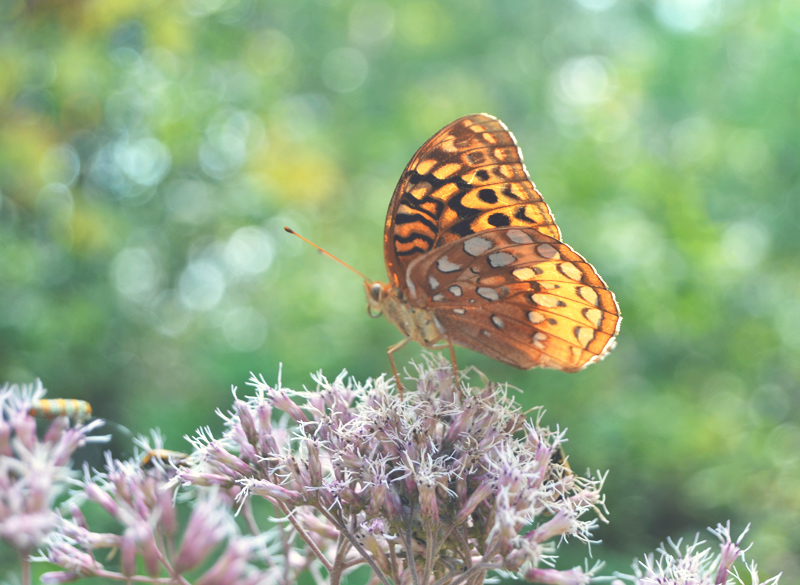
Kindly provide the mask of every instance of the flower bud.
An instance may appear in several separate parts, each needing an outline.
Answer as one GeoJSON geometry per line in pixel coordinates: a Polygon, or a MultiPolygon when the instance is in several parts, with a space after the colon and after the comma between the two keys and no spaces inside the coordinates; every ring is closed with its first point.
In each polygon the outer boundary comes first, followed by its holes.
{"type": "Polygon", "coordinates": [[[210,501],[204,501],[197,505],[193,510],[174,564],[176,572],[181,573],[192,569],[204,561],[214,548],[229,535],[230,531],[226,524],[227,519],[214,502],[210,501]]]}
{"type": "Polygon", "coordinates": [[[535,583],[539,583],[549,585],[586,585],[591,582],[591,577],[578,568],[574,568],[569,570],[560,570],[543,568],[532,568],[524,573],[524,579],[535,583]]]}
{"type": "Polygon", "coordinates": [[[125,576],[130,577],[136,574],[137,564],[137,545],[135,540],[131,534],[130,528],[121,537],[119,542],[120,554],[120,561],[121,571],[125,576]]]}
{"type": "Polygon", "coordinates": [[[85,484],[84,491],[85,495],[91,500],[103,507],[108,514],[114,517],[116,517],[119,511],[119,507],[116,501],[104,490],[94,483],[90,483],[85,484]]]}

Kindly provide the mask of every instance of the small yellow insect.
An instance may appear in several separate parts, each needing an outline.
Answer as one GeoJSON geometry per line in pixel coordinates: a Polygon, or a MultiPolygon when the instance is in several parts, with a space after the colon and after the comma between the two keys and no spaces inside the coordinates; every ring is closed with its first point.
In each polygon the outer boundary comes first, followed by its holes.
{"type": "Polygon", "coordinates": [[[58,399],[43,399],[35,400],[29,409],[28,413],[32,416],[51,419],[61,416],[68,417],[81,424],[92,417],[92,408],[90,404],[84,400],[56,398],[58,399]]]}
{"type": "Polygon", "coordinates": [[[551,456],[551,463],[556,465],[560,465],[565,472],[565,474],[573,474],[570,466],[568,460],[566,453],[560,443],[555,446],[555,447],[551,456]]]}
{"type": "Polygon", "coordinates": [[[185,463],[189,456],[188,454],[168,449],[152,449],[146,453],[139,463],[142,468],[151,468],[155,466],[157,460],[163,465],[169,467],[173,464],[180,466],[185,463]]]}

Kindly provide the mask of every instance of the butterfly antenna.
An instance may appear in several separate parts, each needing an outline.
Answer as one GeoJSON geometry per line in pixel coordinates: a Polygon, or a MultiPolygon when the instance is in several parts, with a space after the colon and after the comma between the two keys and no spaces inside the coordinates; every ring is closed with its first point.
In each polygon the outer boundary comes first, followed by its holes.
{"type": "Polygon", "coordinates": [[[285,231],[298,237],[318,250],[322,254],[327,256],[362,277],[367,282],[371,284],[373,281],[357,270],[337,257],[327,251],[296,232],[288,227],[284,227],[285,231]]]}

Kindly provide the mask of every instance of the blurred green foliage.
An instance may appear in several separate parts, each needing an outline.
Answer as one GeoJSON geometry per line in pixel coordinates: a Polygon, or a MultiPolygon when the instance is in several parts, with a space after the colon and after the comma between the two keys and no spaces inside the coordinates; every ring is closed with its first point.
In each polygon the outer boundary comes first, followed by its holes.
{"type": "MultiPolygon", "coordinates": [[[[281,362],[283,384],[299,387],[314,369],[333,376],[344,368],[362,379],[388,370],[385,348],[400,339],[392,325],[366,318],[361,280],[281,230],[288,224],[375,279],[382,279],[383,218],[395,183],[412,153],[441,126],[466,113],[485,111],[501,117],[518,137],[532,175],[558,219],[566,240],[594,264],[616,294],[624,316],[618,347],[605,361],[578,374],[516,370],[460,349],[459,366],[474,364],[494,379],[521,387],[520,401],[547,406],[546,424],[569,426],[571,466],[610,469],[607,492],[610,519],[593,554],[620,570],[666,537],[688,535],[730,517],[736,532],[752,521],[753,556],[770,575],[782,570],[787,583],[800,580],[800,233],[800,4],[792,0],[757,2],[706,0],[432,1],[256,0],[6,0],[0,4],[0,380],[26,382],[40,376],[51,395],[90,400],[97,415],[141,432],[158,425],[180,450],[182,435],[201,425],[219,426],[212,409],[230,404],[230,385],[242,385],[251,369],[275,381],[281,362]]],[[[420,354],[416,345],[399,354],[400,364],[420,354]]]]}

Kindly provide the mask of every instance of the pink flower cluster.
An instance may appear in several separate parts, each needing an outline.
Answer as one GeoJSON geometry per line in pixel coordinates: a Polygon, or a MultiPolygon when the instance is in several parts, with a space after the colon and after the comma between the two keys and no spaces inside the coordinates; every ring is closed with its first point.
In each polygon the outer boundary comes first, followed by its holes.
{"type": "Polygon", "coordinates": [[[63,416],[53,419],[41,437],[37,432],[37,421],[31,413],[35,404],[47,393],[38,379],[34,384],[0,386],[0,538],[20,555],[24,574],[29,571],[28,555],[39,547],[59,523],[59,517],[54,510],[56,504],[66,491],[71,475],[71,459],[75,451],[87,442],[87,434],[102,425],[102,421],[95,421],[87,425],[80,424],[74,425],[70,419],[63,416]]]}
{"type": "MultiPolygon", "coordinates": [[[[315,388],[295,391],[252,375],[253,396],[235,400],[232,411],[222,414],[226,428],[218,439],[206,427],[190,439],[194,449],[187,455],[164,450],[159,434],[137,441],[141,451],[125,462],[108,456],[103,471],[84,470],[79,479],[69,467],[74,451],[84,443],[103,439],[88,435],[103,422],[82,423],[63,416],[52,421],[40,439],[33,415],[45,392],[41,385],[0,387],[0,539],[20,554],[23,585],[32,583],[31,561],[47,562],[61,569],[43,574],[43,583],[61,583],[97,577],[112,581],[186,585],[261,584],[291,585],[307,574],[315,583],[337,585],[356,568],[368,567],[370,585],[480,585],[493,572],[536,583],[586,585],[602,566],[557,568],[557,544],[569,537],[588,545],[597,522],[604,519],[603,476],[583,477],[570,470],[563,450],[564,432],[542,426],[542,409],[528,419],[505,388],[474,373],[481,383],[473,386],[463,374],[457,385],[450,364],[429,357],[401,397],[384,377],[361,384],[343,374],[331,381],[317,374],[315,388]],[[66,518],[55,511],[70,482],[74,487],[66,518]]],[[[777,585],[778,577],[760,581],[754,563],[744,563],[746,581],[737,572],[746,551],[721,524],[711,532],[721,541],[717,553],[698,539],[687,546],[670,541],[633,568],[633,575],[616,575],[615,584],[654,585],[777,585]]],[[[89,409],[66,410],[74,419],[89,409]]]]}
{"type": "Polygon", "coordinates": [[[194,439],[195,453],[203,465],[179,468],[176,479],[186,485],[215,485],[225,489],[240,488],[240,503],[255,497],[266,499],[284,513],[300,541],[336,584],[351,569],[367,563],[378,581],[385,583],[481,583],[490,570],[510,571],[537,582],[586,583],[590,575],[579,569],[558,572],[553,567],[556,543],[569,536],[588,543],[599,514],[586,515],[603,507],[602,477],[587,479],[574,474],[565,464],[560,446],[564,436],[525,418],[506,388],[485,381],[479,388],[462,382],[457,388],[449,364],[434,361],[417,369],[416,388],[407,389],[401,399],[384,377],[361,385],[344,374],[331,381],[318,374],[314,390],[294,391],[253,376],[254,397],[236,400],[233,412],[226,415],[226,432],[218,440],[203,431],[194,439]]]}
{"type": "MultiPolygon", "coordinates": [[[[98,577],[127,582],[134,578],[139,582],[214,585],[233,583],[245,585],[276,582],[269,568],[263,568],[257,562],[271,551],[266,536],[241,534],[232,513],[233,499],[230,494],[219,490],[206,490],[191,494],[191,510],[186,520],[178,513],[180,508],[175,501],[175,489],[168,484],[175,474],[175,461],[154,457],[144,464],[141,455],[123,462],[107,456],[105,471],[84,471],[84,477],[76,483],[81,507],[74,503],[70,506],[71,518],[61,518],[57,530],[49,535],[44,552],[37,560],[50,562],[65,570],[46,573],[42,578],[43,583],[71,582],[84,577],[98,577]],[[90,504],[98,507],[119,527],[113,532],[99,532],[91,528],[81,508],[90,504]]],[[[161,438],[155,433],[152,449],[144,439],[138,441],[145,451],[161,451],[161,438]]]]}
{"type": "Polygon", "coordinates": [[[759,577],[756,564],[752,561],[744,563],[747,580],[742,579],[735,565],[736,561],[744,561],[746,549],[741,547],[741,542],[749,527],[745,529],[734,542],[728,525],[719,524],[716,528],[708,530],[719,540],[719,552],[705,546],[705,541],[699,539],[699,535],[690,543],[684,546],[681,540],[676,542],[669,540],[657,549],[656,554],[647,555],[643,561],[633,566],[634,575],[618,575],[619,579],[614,581],[611,585],[622,585],[627,582],[637,585],[740,585],[778,585],[779,575],[763,581],[759,577]]]}

